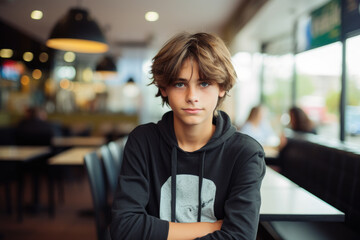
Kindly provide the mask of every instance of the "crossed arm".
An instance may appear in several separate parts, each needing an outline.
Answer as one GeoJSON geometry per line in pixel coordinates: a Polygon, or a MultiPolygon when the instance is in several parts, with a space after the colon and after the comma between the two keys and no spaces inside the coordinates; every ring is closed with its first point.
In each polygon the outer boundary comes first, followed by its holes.
{"type": "Polygon", "coordinates": [[[169,227],[168,240],[180,240],[193,239],[201,237],[213,232],[221,229],[222,224],[223,220],[219,220],[213,223],[207,222],[183,223],[177,223],[171,222],[169,223],[169,227]]]}

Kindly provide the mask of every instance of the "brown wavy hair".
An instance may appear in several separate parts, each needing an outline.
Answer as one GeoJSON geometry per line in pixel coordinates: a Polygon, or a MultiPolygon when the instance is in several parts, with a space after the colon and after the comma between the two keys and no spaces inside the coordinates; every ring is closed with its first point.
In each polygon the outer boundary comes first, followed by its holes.
{"type": "Polygon", "coordinates": [[[223,102],[225,97],[236,82],[236,74],[233,66],[231,62],[231,56],[223,41],[218,36],[207,33],[200,33],[192,34],[184,32],[176,35],[167,42],[152,60],[151,75],[152,73],[152,82],[149,84],[153,84],[159,88],[156,97],[162,97],[162,103],[169,105],[168,98],[161,95],[160,88],[164,89],[175,81],[179,76],[183,63],[188,59],[195,60],[199,66],[199,73],[201,78],[213,81],[219,84],[220,89],[225,90],[226,92],[225,96],[218,99],[217,107],[223,102]]]}
{"type": "Polygon", "coordinates": [[[291,126],[292,130],[301,132],[316,133],[314,124],[310,119],[306,113],[300,108],[295,106],[294,106],[289,109],[289,113],[291,118],[291,126]]]}

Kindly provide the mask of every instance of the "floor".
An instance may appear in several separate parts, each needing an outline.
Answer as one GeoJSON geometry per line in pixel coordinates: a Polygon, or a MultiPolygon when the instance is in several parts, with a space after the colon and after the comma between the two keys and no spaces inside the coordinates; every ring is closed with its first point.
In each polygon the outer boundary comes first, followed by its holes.
{"type": "MultiPolygon", "coordinates": [[[[86,209],[89,210],[92,208],[92,202],[90,188],[84,171],[78,171],[68,175],[63,182],[64,190],[64,202],[58,196],[59,191],[55,190],[56,195],[55,197],[56,201],[55,216],[50,218],[47,211],[47,182],[45,177],[41,177],[40,186],[40,208],[36,213],[29,211],[24,211],[23,221],[19,223],[16,218],[16,212],[13,208],[12,215],[6,214],[5,194],[5,190],[4,186],[0,185],[0,240],[39,240],[48,239],[55,240],[59,239],[64,240],[81,239],[96,240],[95,220],[92,214],[84,214],[86,209]]],[[[25,192],[24,196],[25,206],[30,205],[32,197],[31,190],[31,178],[27,177],[25,184],[25,192]]],[[[15,184],[11,184],[12,199],[15,200],[15,184]]]]}

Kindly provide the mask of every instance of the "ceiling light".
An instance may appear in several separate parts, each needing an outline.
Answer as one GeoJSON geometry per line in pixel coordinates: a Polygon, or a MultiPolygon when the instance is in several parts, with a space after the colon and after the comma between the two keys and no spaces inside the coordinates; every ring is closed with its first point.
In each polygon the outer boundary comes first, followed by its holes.
{"type": "Polygon", "coordinates": [[[43,15],[43,12],[39,10],[35,10],[31,12],[31,18],[35,20],[39,20],[42,19],[43,15]]]}
{"type": "Polygon", "coordinates": [[[96,67],[96,72],[101,74],[104,78],[109,78],[113,76],[117,73],[117,69],[115,63],[111,57],[109,56],[104,56],[99,62],[96,67]]]}
{"type": "Polygon", "coordinates": [[[92,69],[88,67],[89,68],[85,68],[82,73],[82,75],[83,81],[87,82],[91,82],[93,78],[93,73],[92,69]]]}
{"type": "Polygon", "coordinates": [[[73,52],[66,52],[64,55],[64,61],[69,63],[74,62],[76,58],[76,54],[73,52]]]}
{"type": "Polygon", "coordinates": [[[13,55],[13,50],[11,49],[1,49],[0,52],[0,57],[3,58],[11,58],[13,55]]]}
{"type": "Polygon", "coordinates": [[[23,55],[23,60],[27,62],[31,62],[33,59],[33,53],[31,52],[25,52],[23,55]]]}
{"type": "Polygon", "coordinates": [[[146,20],[151,22],[156,21],[159,19],[159,15],[158,13],[153,11],[150,11],[145,14],[145,18],[146,20]]]}
{"type": "Polygon", "coordinates": [[[39,58],[40,62],[44,63],[47,62],[49,57],[47,53],[46,52],[42,52],[41,54],[40,52],[39,58]]]}
{"type": "Polygon", "coordinates": [[[48,47],[62,50],[66,51],[70,51],[86,53],[102,53],[108,51],[108,45],[103,34],[100,29],[96,22],[92,20],[87,11],[83,9],[73,8],[63,17],[59,20],[53,29],[48,40],[47,40],[46,44],[48,47]]]}
{"type": "Polygon", "coordinates": [[[70,81],[67,79],[63,79],[59,82],[61,83],[59,84],[62,89],[69,89],[70,87],[70,81]]]}
{"type": "Polygon", "coordinates": [[[38,69],[34,69],[32,73],[32,77],[35,79],[37,79],[37,80],[41,78],[42,74],[42,71],[38,69]]]}
{"type": "Polygon", "coordinates": [[[20,80],[21,84],[24,85],[28,85],[30,81],[30,79],[27,75],[23,75],[20,80]]]}

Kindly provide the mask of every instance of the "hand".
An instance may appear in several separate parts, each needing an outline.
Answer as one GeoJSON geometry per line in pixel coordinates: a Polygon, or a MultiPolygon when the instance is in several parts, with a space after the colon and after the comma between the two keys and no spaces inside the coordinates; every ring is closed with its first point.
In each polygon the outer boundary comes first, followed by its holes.
{"type": "Polygon", "coordinates": [[[214,231],[219,230],[221,229],[223,222],[223,220],[219,220],[215,222],[214,223],[215,227],[214,231]]]}
{"type": "Polygon", "coordinates": [[[219,220],[215,222],[205,222],[183,223],[179,223],[169,222],[169,227],[168,240],[177,240],[192,239],[202,237],[210,233],[212,233],[221,229],[223,222],[223,220],[219,220]]]}

